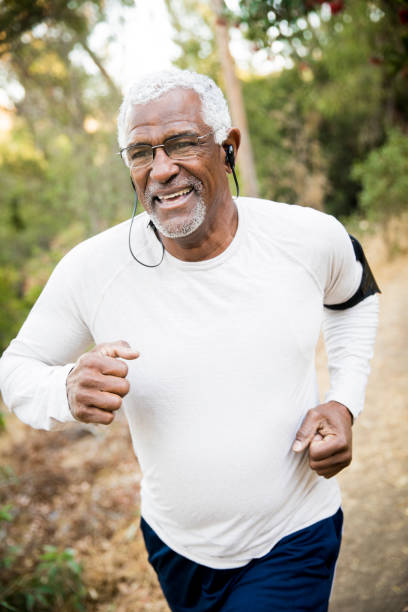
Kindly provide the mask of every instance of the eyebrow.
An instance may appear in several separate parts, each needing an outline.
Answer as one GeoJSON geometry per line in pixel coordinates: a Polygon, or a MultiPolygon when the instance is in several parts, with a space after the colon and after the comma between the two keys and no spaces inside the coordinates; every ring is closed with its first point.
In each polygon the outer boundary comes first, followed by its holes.
{"type": "MultiPolygon", "coordinates": [[[[164,144],[170,140],[181,137],[186,136],[197,136],[197,134],[193,132],[189,131],[188,131],[177,133],[168,137],[160,144],[164,144]]],[[[154,146],[150,144],[152,143],[142,142],[135,142],[128,145],[125,149],[127,150],[134,147],[139,146],[154,146]]]]}

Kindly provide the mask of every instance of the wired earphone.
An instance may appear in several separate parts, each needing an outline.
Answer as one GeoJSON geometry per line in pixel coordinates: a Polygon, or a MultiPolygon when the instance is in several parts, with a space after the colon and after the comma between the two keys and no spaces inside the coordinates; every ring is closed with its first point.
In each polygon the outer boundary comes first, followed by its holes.
{"type": "MultiPolygon", "coordinates": [[[[131,221],[129,230],[128,241],[129,250],[134,260],[145,267],[152,268],[158,267],[162,263],[165,252],[165,248],[158,232],[152,220],[149,221],[148,225],[154,232],[162,247],[162,254],[160,260],[157,264],[147,264],[139,260],[135,255],[132,249],[131,242],[131,236],[133,224],[137,210],[138,200],[137,192],[134,184],[132,178],[130,178],[131,184],[135,194],[134,204],[133,208],[131,221]]],[[[236,188],[236,197],[239,197],[239,186],[235,170],[235,160],[234,149],[232,145],[228,145],[225,150],[226,156],[226,161],[231,169],[236,188]]]]}

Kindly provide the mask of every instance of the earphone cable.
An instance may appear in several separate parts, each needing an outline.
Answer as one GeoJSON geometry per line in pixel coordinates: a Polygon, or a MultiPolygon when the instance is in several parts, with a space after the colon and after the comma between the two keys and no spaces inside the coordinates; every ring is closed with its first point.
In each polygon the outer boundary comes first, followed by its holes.
{"type": "MultiPolygon", "coordinates": [[[[156,235],[162,247],[162,253],[160,261],[156,264],[147,264],[138,259],[135,255],[132,249],[131,242],[132,228],[136,213],[138,201],[137,193],[135,191],[135,198],[131,221],[129,231],[128,240],[128,244],[130,252],[135,261],[144,266],[149,268],[153,268],[157,267],[162,263],[164,256],[165,252],[165,248],[159,234],[155,230],[153,223],[152,228],[156,235]]],[[[151,221],[148,225],[150,226],[151,221]]]]}
{"type": "Polygon", "coordinates": [[[236,188],[236,196],[238,199],[239,195],[239,186],[235,170],[234,164],[231,164],[231,168],[235,184],[236,188]]]}

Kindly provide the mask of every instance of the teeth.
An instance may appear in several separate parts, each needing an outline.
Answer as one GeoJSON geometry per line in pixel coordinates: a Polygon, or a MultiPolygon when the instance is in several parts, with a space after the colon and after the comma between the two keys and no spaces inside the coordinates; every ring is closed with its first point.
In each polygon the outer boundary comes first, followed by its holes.
{"type": "Polygon", "coordinates": [[[190,187],[174,193],[164,196],[166,195],[161,196],[160,199],[163,200],[167,200],[175,198],[188,193],[190,192],[192,188],[190,187]]]}

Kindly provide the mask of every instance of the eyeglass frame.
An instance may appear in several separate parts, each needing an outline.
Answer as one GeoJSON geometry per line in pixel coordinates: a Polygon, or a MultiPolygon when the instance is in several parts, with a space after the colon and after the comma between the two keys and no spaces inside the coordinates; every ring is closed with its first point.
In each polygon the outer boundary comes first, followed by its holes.
{"type": "MultiPolygon", "coordinates": [[[[127,164],[123,156],[124,153],[132,149],[133,147],[142,146],[151,147],[151,161],[145,165],[138,167],[142,169],[149,167],[154,160],[154,150],[159,148],[163,148],[167,156],[170,159],[177,161],[187,160],[189,157],[180,158],[180,160],[177,160],[177,158],[172,157],[167,153],[166,146],[169,141],[184,137],[194,137],[199,141],[204,138],[208,137],[210,135],[215,133],[212,129],[211,131],[206,134],[200,136],[190,133],[184,133],[171,136],[165,140],[162,144],[156,145],[151,145],[148,143],[142,143],[130,145],[121,149],[117,154],[121,157],[122,161],[127,165],[127,164]]],[[[130,164],[128,167],[131,168],[130,164]]]]}

